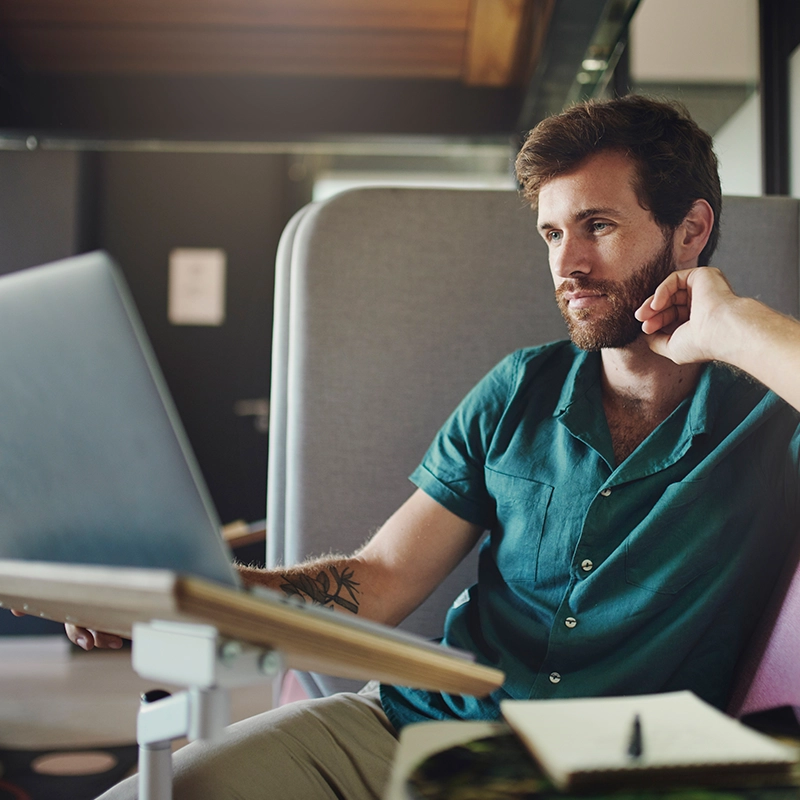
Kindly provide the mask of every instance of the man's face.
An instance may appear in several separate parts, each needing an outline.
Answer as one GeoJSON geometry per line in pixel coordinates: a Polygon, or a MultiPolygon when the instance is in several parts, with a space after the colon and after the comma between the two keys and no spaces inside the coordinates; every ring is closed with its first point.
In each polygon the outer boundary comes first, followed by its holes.
{"type": "Polygon", "coordinates": [[[539,230],[548,245],[550,265],[556,289],[556,298],[575,345],[588,350],[625,347],[641,336],[641,327],[632,314],[675,267],[672,241],[655,222],[650,212],[641,207],[633,187],[634,165],[628,158],[618,152],[603,152],[588,159],[576,169],[545,183],[539,194],[539,230]]]}
{"type": "Polygon", "coordinates": [[[567,324],[571,339],[579,347],[586,350],[598,350],[604,348],[621,348],[633,343],[641,333],[641,323],[634,318],[634,313],[668,275],[675,270],[671,241],[665,241],[661,251],[653,258],[639,267],[634,273],[619,281],[605,280],[595,280],[578,276],[560,283],[556,289],[556,297],[559,308],[567,324]],[[608,310],[600,314],[593,308],[571,307],[571,298],[586,292],[602,293],[607,301],[608,310]]]}

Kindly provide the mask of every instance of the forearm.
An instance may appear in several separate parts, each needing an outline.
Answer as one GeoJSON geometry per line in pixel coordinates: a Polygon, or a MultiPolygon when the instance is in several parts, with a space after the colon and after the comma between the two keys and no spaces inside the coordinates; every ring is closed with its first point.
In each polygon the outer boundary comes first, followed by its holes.
{"type": "Polygon", "coordinates": [[[280,569],[262,569],[236,565],[245,586],[262,586],[299,601],[393,626],[398,624],[420,604],[435,587],[434,583],[421,587],[415,587],[412,580],[407,579],[380,559],[371,559],[360,551],[352,556],[332,556],[311,560],[298,565],[280,569]]]}
{"type": "Polygon", "coordinates": [[[367,587],[361,586],[364,579],[364,565],[356,555],[348,557],[344,556],[332,556],[312,560],[299,565],[280,569],[262,569],[241,565],[236,566],[246,586],[261,586],[308,603],[354,614],[375,618],[370,597],[369,586],[371,582],[367,576],[367,587]]]}
{"type": "Polygon", "coordinates": [[[389,625],[397,625],[420,605],[461,560],[479,539],[482,529],[455,516],[418,489],[390,518],[365,546],[351,556],[329,556],[284,569],[264,570],[238,566],[245,584],[260,585],[312,604],[324,605],[338,612],[353,614],[389,625]]]}
{"type": "Polygon", "coordinates": [[[748,373],[771,389],[794,407],[800,411],[800,322],[777,312],[756,300],[748,298],[737,298],[720,316],[718,328],[715,337],[714,352],[716,359],[730,364],[748,373]]]}
{"type": "Polygon", "coordinates": [[[800,411],[800,322],[775,311],[757,300],[735,295],[723,274],[713,267],[697,267],[674,272],[667,277],[635,313],[650,346],[653,351],[679,364],[719,361],[727,363],[751,375],[800,411]]]}

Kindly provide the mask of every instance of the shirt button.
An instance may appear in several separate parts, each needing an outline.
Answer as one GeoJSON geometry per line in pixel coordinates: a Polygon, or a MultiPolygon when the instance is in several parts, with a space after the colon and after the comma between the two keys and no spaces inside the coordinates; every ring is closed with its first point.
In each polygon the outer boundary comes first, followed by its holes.
{"type": "Polygon", "coordinates": [[[604,497],[607,497],[611,495],[612,491],[610,488],[606,488],[600,491],[600,495],[604,497]]]}
{"type": "Polygon", "coordinates": [[[593,563],[590,559],[586,559],[581,562],[581,567],[583,571],[588,572],[593,569],[593,563]]]}
{"type": "Polygon", "coordinates": [[[561,680],[561,675],[557,672],[554,672],[550,673],[549,678],[550,682],[554,684],[558,684],[561,680]]]}
{"type": "Polygon", "coordinates": [[[577,620],[573,617],[567,617],[564,622],[565,622],[565,626],[570,629],[575,627],[577,624],[577,620]]]}

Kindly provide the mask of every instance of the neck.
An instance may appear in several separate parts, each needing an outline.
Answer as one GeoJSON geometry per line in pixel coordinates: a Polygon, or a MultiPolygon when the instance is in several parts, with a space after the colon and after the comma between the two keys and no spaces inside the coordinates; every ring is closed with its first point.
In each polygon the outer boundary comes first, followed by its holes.
{"type": "Polygon", "coordinates": [[[693,391],[703,364],[680,365],[654,353],[648,346],[644,338],[640,337],[631,345],[624,348],[606,349],[601,352],[602,364],[603,398],[606,405],[624,406],[632,413],[638,412],[647,417],[664,419],[693,391]]]}

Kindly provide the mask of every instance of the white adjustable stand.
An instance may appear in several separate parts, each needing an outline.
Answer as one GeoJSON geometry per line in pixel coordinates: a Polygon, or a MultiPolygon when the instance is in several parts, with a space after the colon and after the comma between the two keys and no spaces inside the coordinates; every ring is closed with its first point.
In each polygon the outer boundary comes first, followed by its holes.
{"type": "Polygon", "coordinates": [[[171,740],[186,737],[191,741],[198,739],[212,739],[220,735],[229,722],[228,688],[269,680],[274,681],[273,698],[278,690],[283,668],[281,655],[273,650],[260,649],[221,637],[216,628],[210,625],[155,621],[133,624],[132,665],[141,677],[187,686],[187,690],[175,695],[158,690],[144,694],[137,721],[137,741],[139,745],[139,800],[172,800],[171,740]]]}

